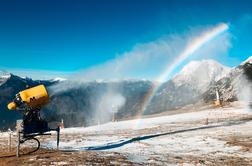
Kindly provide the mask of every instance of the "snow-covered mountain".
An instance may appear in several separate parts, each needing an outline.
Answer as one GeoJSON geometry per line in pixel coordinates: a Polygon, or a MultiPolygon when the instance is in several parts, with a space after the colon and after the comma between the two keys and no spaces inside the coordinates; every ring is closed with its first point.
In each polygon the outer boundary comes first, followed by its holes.
{"type": "Polygon", "coordinates": [[[177,86],[181,86],[186,84],[202,92],[203,92],[207,89],[211,82],[216,81],[223,77],[229,73],[231,69],[213,60],[203,60],[201,61],[192,61],[185,66],[172,80],[176,85],[177,86]]]}
{"type": "Polygon", "coordinates": [[[4,71],[0,71],[0,85],[4,83],[7,79],[9,79],[11,75],[10,74],[10,73],[4,71]]]}
{"type": "Polygon", "coordinates": [[[200,61],[192,61],[185,66],[181,71],[170,80],[163,84],[159,89],[155,95],[147,108],[146,113],[154,113],[161,112],[188,104],[194,103],[201,99],[203,94],[209,87],[212,83],[218,80],[229,73],[231,69],[213,60],[204,60],[200,61]]]}
{"type": "Polygon", "coordinates": [[[247,100],[247,102],[252,99],[250,94],[252,91],[252,86],[251,88],[252,82],[252,56],[243,62],[238,66],[232,69],[226,76],[211,84],[211,85],[208,90],[204,93],[204,99],[206,102],[210,102],[214,100],[215,98],[215,93],[216,89],[219,91],[220,95],[224,102],[230,102],[238,100],[247,100]]]}
{"type": "Polygon", "coordinates": [[[0,78],[9,78],[10,77],[10,73],[9,73],[5,71],[0,71],[0,78]]]}

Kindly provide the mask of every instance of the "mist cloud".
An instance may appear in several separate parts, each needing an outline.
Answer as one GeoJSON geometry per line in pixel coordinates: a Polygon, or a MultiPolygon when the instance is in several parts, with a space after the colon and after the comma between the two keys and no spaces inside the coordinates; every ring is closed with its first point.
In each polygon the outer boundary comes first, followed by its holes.
{"type": "MultiPolygon", "coordinates": [[[[186,32],[179,34],[172,34],[164,36],[154,41],[149,42],[145,43],[136,44],[132,50],[118,55],[115,59],[108,61],[103,64],[97,65],[92,67],[73,74],[68,77],[68,81],[60,83],[50,88],[51,93],[54,94],[73,88],[75,88],[82,85],[83,83],[96,80],[97,81],[101,80],[106,81],[115,81],[125,79],[143,79],[154,80],[158,78],[160,74],[164,71],[169,64],[171,64],[187,45],[203,33],[209,30],[215,26],[209,26],[207,27],[196,27],[192,28],[186,32]]],[[[217,57],[227,57],[228,51],[231,46],[231,35],[228,31],[219,36],[218,35],[218,40],[213,40],[209,42],[202,47],[191,56],[188,60],[199,59],[207,59],[217,57]]],[[[181,68],[184,66],[180,66],[181,68]]]]}
{"type": "MultiPolygon", "coordinates": [[[[134,79],[146,79],[155,80],[162,71],[164,71],[167,64],[172,63],[178,54],[179,55],[188,44],[200,35],[214,26],[209,26],[207,27],[198,27],[181,34],[170,34],[153,41],[145,43],[136,44],[131,51],[125,52],[119,55],[114,59],[103,64],[95,66],[91,68],[83,70],[71,76],[70,79],[72,80],[76,79],[84,81],[97,80],[101,79],[104,80],[116,80],[133,78],[134,79]]],[[[231,45],[230,39],[232,38],[229,32],[225,32],[225,33],[218,37],[218,40],[213,40],[197,51],[193,57],[192,55],[192,59],[207,59],[212,58],[215,56],[226,56],[231,45]]]]}
{"type": "MultiPolygon", "coordinates": [[[[71,89],[86,86],[87,82],[103,80],[104,81],[116,81],[124,79],[142,79],[155,80],[165,70],[168,65],[174,61],[181,52],[196,38],[213,27],[214,26],[204,27],[205,28],[199,27],[181,34],[174,34],[168,35],[147,43],[136,44],[132,50],[119,55],[114,59],[103,64],[87,69],[81,71],[68,77],[68,81],[61,82],[53,86],[49,87],[49,94],[52,96],[71,89]]],[[[113,113],[118,111],[123,107],[126,102],[125,98],[115,86],[111,84],[105,91],[98,93],[97,100],[92,107],[94,115],[94,121],[98,123],[104,123],[111,120],[113,113]]],[[[200,49],[196,54],[191,57],[195,58],[203,57],[202,59],[215,55],[216,56],[226,54],[231,45],[230,42],[230,34],[226,32],[219,37],[218,40],[213,40],[202,47],[200,49]]]]}
{"type": "Polygon", "coordinates": [[[125,97],[121,94],[114,90],[113,91],[113,87],[110,88],[112,89],[110,89],[102,95],[100,96],[98,100],[99,102],[96,103],[94,113],[95,113],[94,118],[98,123],[102,123],[106,122],[111,121],[116,114],[124,105],[126,101],[125,97]]]}

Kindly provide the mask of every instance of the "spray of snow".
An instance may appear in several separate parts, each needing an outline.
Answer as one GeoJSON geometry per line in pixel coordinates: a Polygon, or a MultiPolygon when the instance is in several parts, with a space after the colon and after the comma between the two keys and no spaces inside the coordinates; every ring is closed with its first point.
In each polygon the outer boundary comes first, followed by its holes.
{"type": "MultiPolygon", "coordinates": [[[[102,64],[98,65],[92,67],[78,72],[67,77],[67,81],[62,81],[54,86],[50,87],[50,94],[53,95],[60,93],[67,90],[75,88],[82,85],[82,83],[91,82],[96,80],[109,81],[127,79],[131,78],[138,79],[142,79],[155,80],[157,74],[167,70],[167,65],[169,66],[168,62],[172,63],[177,57],[173,55],[179,55],[184,48],[187,48],[189,43],[194,40],[198,41],[198,36],[204,32],[211,30],[215,26],[210,26],[206,27],[196,27],[184,33],[178,34],[170,34],[159,38],[159,39],[146,43],[139,43],[134,46],[132,50],[123,53],[115,56],[115,58],[102,64]]],[[[231,45],[230,42],[230,35],[227,31],[223,35],[219,36],[218,40],[213,40],[195,53],[195,57],[199,57],[199,55],[204,55],[204,58],[213,58],[213,54],[215,56],[221,55],[222,56],[227,55],[227,52],[231,45]]],[[[227,28],[227,24],[220,24],[219,27],[222,28],[227,28]]],[[[192,52],[196,46],[192,48],[187,52],[192,52]]]]}
{"type": "Polygon", "coordinates": [[[251,106],[252,94],[252,87],[251,83],[245,76],[241,76],[240,79],[239,84],[237,88],[238,89],[237,94],[238,99],[246,109],[246,110],[250,110],[251,108],[250,104],[251,106]]]}
{"type": "Polygon", "coordinates": [[[85,85],[83,82],[79,81],[64,80],[66,81],[61,81],[57,83],[54,85],[47,87],[48,92],[50,96],[50,98],[54,97],[55,96],[61,94],[59,93],[63,93],[72,89],[78,88],[85,85]]]}
{"type": "Polygon", "coordinates": [[[95,113],[95,121],[97,121],[99,125],[99,123],[104,123],[112,120],[115,118],[116,114],[124,105],[126,100],[122,95],[118,93],[113,91],[114,90],[109,90],[109,91],[101,96],[98,103],[97,102],[95,113]]]}
{"type": "MultiPolygon", "coordinates": [[[[211,32],[208,34],[206,34],[202,40],[207,41],[210,39],[212,34],[218,33],[217,30],[222,31],[226,30],[228,27],[228,25],[223,23],[218,25],[216,30],[216,26],[195,27],[185,32],[178,34],[171,34],[163,36],[153,41],[145,43],[137,43],[131,50],[115,55],[115,58],[102,64],[97,65],[80,71],[66,78],[71,82],[88,82],[96,80],[111,81],[115,80],[130,79],[141,79],[156,80],[157,75],[167,70],[167,66],[170,66],[178,57],[173,55],[181,55],[193,53],[196,48],[200,47],[200,49],[194,54],[196,59],[204,55],[204,59],[206,58],[210,59],[214,56],[223,56],[227,55],[227,52],[231,45],[230,40],[230,36],[229,32],[225,31],[222,35],[219,35],[218,40],[213,40],[203,47],[201,43],[199,43],[199,37],[206,32],[211,32]],[[186,52],[182,52],[186,48],[186,52]],[[192,46],[192,41],[195,41],[192,46]],[[193,47],[188,48],[189,45],[193,47]]],[[[56,91],[63,90],[68,88],[72,88],[72,86],[65,86],[65,82],[59,83],[64,87],[59,87],[59,85],[55,86],[56,91]]]]}
{"type": "MultiPolygon", "coordinates": [[[[182,50],[188,47],[188,44],[196,40],[198,36],[204,32],[211,30],[214,26],[209,26],[207,27],[197,27],[181,34],[171,34],[150,42],[137,44],[131,50],[118,55],[113,59],[103,64],[98,65],[88,69],[83,70],[68,77],[66,81],[62,81],[48,88],[48,90],[51,98],[52,97],[66,91],[84,86],[89,82],[94,82],[98,79],[104,81],[109,81],[127,79],[143,79],[154,80],[159,72],[160,74],[167,69],[167,62],[172,63],[177,58],[173,55],[180,55],[182,50]]],[[[112,87],[106,93],[102,92],[98,97],[97,101],[93,107],[95,113],[95,117],[105,117],[102,121],[111,118],[111,110],[115,109],[115,108],[119,110],[125,103],[125,99],[116,88],[112,87]],[[110,114],[110,116],[105,116],[110,114]]],[[[204,55],[204,58],[211,58],[212,56],[225,55],[230,45],[230,34],[227,32],[220,36],[219,40],[213,40],[200,49],[199,53],[204,55]]],[[[221,24],[220,27],[226,28],[227,24],[221,24]]],[[[190,54],[196,47],[196,46],[188,51],[190,54]]]]}
{"type": "MultiPolygon", "coordinates": [[[[77,91],[81,89],[86,89],[85,92],[93,98],[89,100],[90,106],[89,110],[90,108],[91,115],[89,124],[96,124],[105,123],[110,121],[116,119],[116,115],[119,110],[123,107],[126,101],[126,98],[121,94],[120,87],[118,87],[119,83],[97,82],[98,81],[90,82],[66,81],[62,81],[57,84],[50,87],[49,85],[48,89],[48,93],[52,99],[58,96],[65,95],[72,90],[77,91]],[[90,85],[91,86],[93,90],[92,91],[88,90],[90,85]]],[[[85,112],[82,107],[78,107],[78,112],[85,112]]],[[[80,101],[85,100],[86,100],[84,97],[83,99],[79,99],[80,101]]],[[[73,97],[71,100],[75,100],[73,97]]],[[[72,101],[76,103],[78,102],[76,101],[72,101]]]]}

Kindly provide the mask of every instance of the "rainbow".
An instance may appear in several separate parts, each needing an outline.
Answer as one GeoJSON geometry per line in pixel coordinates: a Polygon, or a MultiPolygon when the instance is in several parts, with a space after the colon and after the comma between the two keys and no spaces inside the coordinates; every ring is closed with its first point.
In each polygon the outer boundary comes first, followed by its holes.
{"type": "Polygon", "coordinates": [[[222,23],[203,33],[188,44],[181,54],[178,55],[171,65],[167,65],[167,67],[165,71],[161,73],[162,74],[158,77],[153,85],[145,96],[140,108],[140,110],[137,115],[137,118],[140,118],[146,109],[146,107],[151,100],[162,83],[163,82],[170,76],[174,69],[178,66],[190,56],[198,50],[205,44],[210,41],[219,36],[223,33],[227,31],[229,28],[228,24],[222,23]]]}

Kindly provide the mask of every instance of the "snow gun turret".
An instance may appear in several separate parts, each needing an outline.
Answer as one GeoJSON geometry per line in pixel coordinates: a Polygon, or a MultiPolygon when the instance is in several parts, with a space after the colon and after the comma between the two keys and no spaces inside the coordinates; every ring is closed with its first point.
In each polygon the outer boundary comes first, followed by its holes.
{"type": "MultiPolygon", "coordinates": [[[[39,85],[32,88],[27,89],[22,91],[17,94],[16,95],[12,102],[10,102],[7,106],[9,110],[16,110],[22,113],[23,113],[23,120],[18,120],[17,122],[18,142],[17,152],[19,151],[19,147],[21,143],[23,143],[28,140],[33,140],[37,141],[38,146],[36,150],[35,151],[39,149],[40,145],[40,144],[39,140],[35,138],[36,136],[43,135],[51,135],[51,134],[47,132],[53,131],[57,131],[57,148],[59,144],[59,132],[60,130],[58,126],[56,129],[51,129],[48,127],[48,123],[47,121],[42,119],[40,115],[40,112],[43,106],[45,106],[49,101],[49,96],[47,91],[44,85],[39,85]]],[[[19,153],[16,154],[19,155],[19,153]]]]}
{"type": "Polygon", "coordinates": [[[44,85],[40,85],[35,87],[27,89],[22,91],[17,94],[12,102],[8,104],[8,109],[11,110],[16,110],[21,111],[26,113],[27,112],[36,110],[38,111],[49,102],[49,97],[46,89],[44,85]]]}

